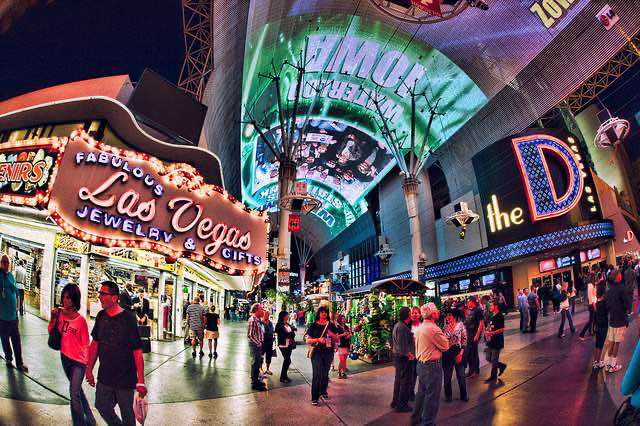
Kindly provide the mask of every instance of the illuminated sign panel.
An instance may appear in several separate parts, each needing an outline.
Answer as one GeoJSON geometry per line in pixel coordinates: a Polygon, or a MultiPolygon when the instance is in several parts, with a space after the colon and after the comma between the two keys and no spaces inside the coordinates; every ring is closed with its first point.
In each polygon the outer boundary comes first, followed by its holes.
{"type": "Polygon", "coordinates": [[[546,130],[528,131],[499,141],[486,148],[474,156],[473,163],[483,207],[489,246],[498,246],[567,228],[583,221],[594,221],[602,218],[589,169],[583,163],[584,155],[576,139],[566,132],[546,130]]]}
{"type": "Polygon", "coordinates": [[[60,153],[64,151],[64,145],[67,139],[49,138],[37,139],[0,144],[0,201],[33,206],[46,203],[46,199],[53,181],[52,176],[60,153]]]}
{"type": "Polygon", "coordinates": [[[264,271],[267,267],[266,256],[268,225],[265,213],[253,211],[231,197],[221,188],[206,184],[196,170],[185,164],[166,165],[159,160],[144,154],[120,150],[97,142],[86,136],[74,132],[59,167],[49,202],[49,210],[53,219],[68,233],[80,239],[107,246],[143,248],[160,252],[172,258],[185,257],[208,264],[213,268],[232,275],[241,275],[264,271]]]}
{"type": "MultiPolygon", "coordinates": [[[[384,145],[375,107],[368,95],[378,89],[382,113],[399,134],[410,131],[410,97],[407,89],[415,85],[418,92],[425,91],[433,97],[441,97],[440,105],[446,107],[447,114],[439,118],[428,139],[432,149],[440,145],[486,103],[486,97],[473,81],[455,64],[439,51],[422,42],[410,42],[412,36],[380,22],[371,22],[357,16],[336,14],[315,17],[312,26],[298,25],[299,17],[286,18],[277,25],[268,24],[256,29],[247,39],[242,102],[244,114],[249,112],[269,130],[267,136],[277,145],[280,131],[273,88],[259,74],[272,70],[272,60],[278,67],[285,61],[295,64],[301,51],[306,54],[307,62],[301,102],[304,112],[316,100],[300,155],[296,160],[298,165],[298,178],[307,181],[311,195],[326,192],[325,197],[337,201],[313,212],[328,227],[330,236],[335,236],[367,210],[364,195],[395,165],[391,153],[384,145]]],[[[250,125],[244,125],[241,136],[241,159],[243,200],[253,207],[274,206],[273,200],[277,197],[277,162],[259,139],[257,131],[250,125]]],[[[280,82],[285,103],[292,106],[295,90],[295,69],[284,66],[280,82]]],[[[423,138],[427,115],[421,113],[427,106],[425,98],[419,98],[418,103],[417,139],[423,138]]]]}

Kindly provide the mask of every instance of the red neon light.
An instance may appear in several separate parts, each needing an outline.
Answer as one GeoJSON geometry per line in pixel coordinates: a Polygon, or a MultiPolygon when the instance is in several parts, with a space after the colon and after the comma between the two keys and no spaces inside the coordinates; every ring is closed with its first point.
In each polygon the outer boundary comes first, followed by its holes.
{"type": "MultiPolygon", "coordinates": [[[[544,134],[537,134],[513,139],[512,142],[513,149],[517,158],[520,172],[526,190],[525,194],[531,215],[532,222],[558,217],[563,215],[572,210],[579,203],[582,196],[584,184],[583,178],[579,175],[579,186],[578,195],[572,203],[559,212],[543,214],[537,214],[533,198],[533,192],[531,188],[529,180],[524,168],[524,161],[517,146],[521,142],[539,139],[545,139],[553,141],[564,147],[578,165],[579,161],[575,157],[570,147],[560,140],[552,136],[544,134]]],[[[570,176],[570,186],[567,192],[559,200],[557,197],[546,159],[542,149],[547,149],[555,153],[564,160],[564,154],[553,147],[546,146],[544,147],[537,147],[540,153],[547,180],[550,186],[555,203],[562,202],[570,194],[574,186],[573,180],[574,176],[572,168],[567,166],[570,176]]]]}

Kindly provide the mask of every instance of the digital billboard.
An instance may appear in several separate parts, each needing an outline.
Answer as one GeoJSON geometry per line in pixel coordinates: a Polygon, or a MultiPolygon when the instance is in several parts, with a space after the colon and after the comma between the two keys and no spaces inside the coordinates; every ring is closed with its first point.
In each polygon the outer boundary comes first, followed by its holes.
{"type": "MultiPolygon", "coordinates": [[[[411,35],[381,22],[343,14],[310,16],[286,17],[276,24],[269,23],[253,29],[247,37],[242,100],[243,116],[252,115],[267,131],[265,136],[278,144],[280,135],[275,86],[261,76],[276,71],[279,75],[284,108],[290,111],[295,99],[296,68],[283,63],[295,64],[304,57],[306,72],[303,82],[300,103],[302,111],[312,110],[298,158],[298,178],[308,181],[310,193],[325,193],[338,202],[313,212],[317,216],[330,214],[333,219],[323,221],[329,228],[329,236],[334,237],[366,210],[365,194],[395,165],[381,132],[378,111],[370,96],[375,91],[381,112],[391,128],[401,135],[410,133],[411,103],[410,88],[426,96],[416,97],[417,119],[417,139],[422,141],[429,117],[427,104],[440,98],[439,109],[445,114],[437,117],[427,138],[429,146],[434,149],[444,142],[486,103],[487,98],[478,87],[461,69],[438,50],[423,42],[414,42],[411,35]]],[[[241,165],[243,200],[252,207],[276,206],[278,162],[264,145],[257,130],[250,124],[244,124],[241,134],[241,165]]],[[[304,117],[295,126],[301,130],[304,117]]],[[[404,148],[409,149],[409,137],[404,148]]]]}

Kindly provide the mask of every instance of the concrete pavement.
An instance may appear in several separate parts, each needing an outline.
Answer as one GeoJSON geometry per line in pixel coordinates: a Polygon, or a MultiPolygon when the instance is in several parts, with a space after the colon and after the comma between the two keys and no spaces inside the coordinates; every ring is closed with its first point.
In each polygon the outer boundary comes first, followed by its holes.
{"type": "MultiPolygon", "coordinates": [[[[350,362],[351,376],[346,380],[333,379],[330,385],[331,399],[314,408],[309,402],[311,370],[305,347],[300,345],[294,354],[290,375],[294,383],[284,386],[278,381],[281,357],[274,358],[268,392],[254,393],[250,391],[249,364],[245,323],[225,323],[222,328],[218,360],[192,359],[190,349],[185,349],[181,342],[154,342],[152,353],[145,356],[150,406],[148,424],[298,424],[312,422],[316,424],[408,424],[408,415],[391,412],[389,405],[393,381],[393,368],[389,366],[373,366],[360,362],[350,362]]],[[[494,424],[609,424],[621,397],[616,394],[623,372],[614,375],[590,374],[593,338],[581,343],[576,335],[561,340],[556,337],[558,323],[548,316],[535,334],[519,334],[517,319],[508,320],[504,360],[510,365],[501,382],[489,387],[479,377],[468,381],[470,401],[441,402],[439,424],[461,425],[494,424]]],[[[0,424],[50,424],[54,418],[57,424],[70,424],[67,398],[67,382],[60,367],[58,355],[46,347],[46,324],[37,318],[28,315],[21,325],[30,371],[28,376],[0,367],[0,424]]],[[[624,366],[638,339],[634,321],[628,332],[621,356],[624,366]]],[[[586,313],[577,313],[576,328],[586,320],[586,313]]],[[[93,402],[95,392],[87,386],[88,399],[93,402]]],[[[489,375],[484,365],[482,375],[489,375]]],[[[454,399],[458,391],[454,382],[454,399]]]]}

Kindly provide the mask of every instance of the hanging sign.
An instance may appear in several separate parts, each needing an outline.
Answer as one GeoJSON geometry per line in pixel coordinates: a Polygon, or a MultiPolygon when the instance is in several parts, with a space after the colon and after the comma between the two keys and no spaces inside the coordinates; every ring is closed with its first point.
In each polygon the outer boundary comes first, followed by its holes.
{"type": "Polygon", "coordinates": [[[0,147],[0,201],[23,205],[33,206],[46,204],[49,191],[53,182],[54,172],[57,165],[59,156],[64,150],[67,138],[47,138],[4,143],[0,147]]]}
{"type": "Polygon", "coordinates": [[[412,4],[419,9],[433,16],[442,17],[441,4],[441,0],[412,0],[412,4]]]}
{"type": "Polygon", "coordinates": [[[291,232],[299,232],[301,229],[301,216],[298,214],[293,213],[289,215],[288,226],[288,230],[291,232]]]}
{"type": "Polygon", "coordinates": [[[215,269],[231,275],[243,275],[264,271],[268,266],[266,259],[268,219],[264,212],[253,211],[216,186],[205,184],[203,179],[193,167],[185,164],[167,164],[145,154],[121,150],[95,141],[85,133],[73,132],[59,167],[49,203],[50,216],[68,233],[79,239],[102,245],[154,250],[174,259],[185,257],[205,263],[215,269]]]}

